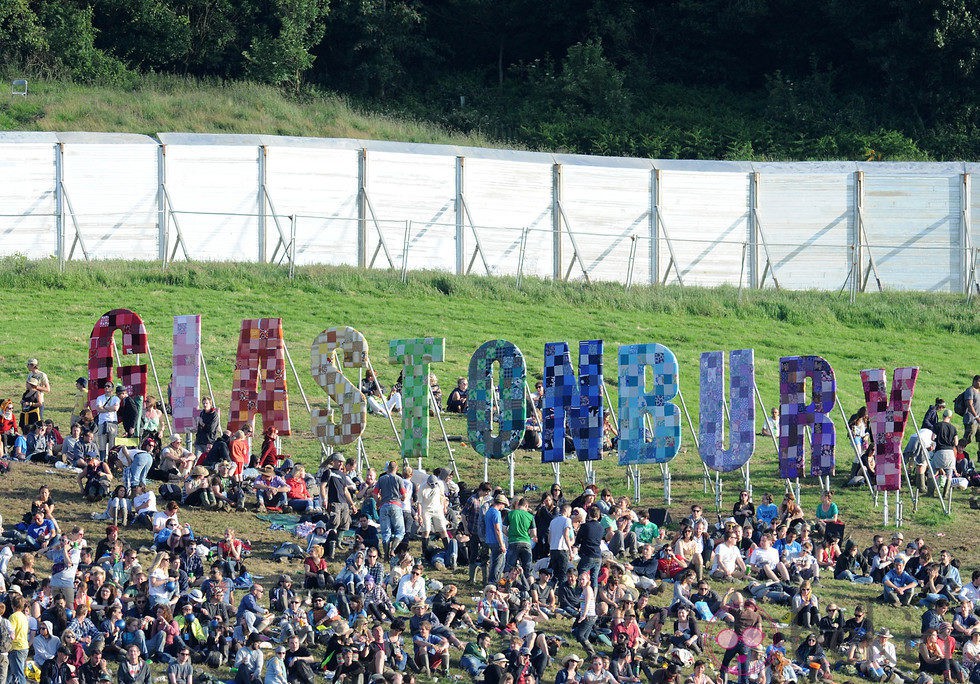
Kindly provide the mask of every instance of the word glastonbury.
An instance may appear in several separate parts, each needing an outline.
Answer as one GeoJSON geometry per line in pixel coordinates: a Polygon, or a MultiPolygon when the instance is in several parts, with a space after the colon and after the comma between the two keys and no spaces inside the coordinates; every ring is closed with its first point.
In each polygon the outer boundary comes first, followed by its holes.
{"type": "MultiPolygon", "coordinates": [[[[681,444],[680,408],[670,401],[679,394],[678,363],[673,351],[659,343],[621,345],[618,350],[619,424],[618,456],[620,465],[667,463],[676,456],[681,444]],[[646,387],[646,368],[652,368],[653,388],[646,387]]],[[[572,365],[568,343],[545,343],[543,377],[542,462],[563,462],[567,429],[579,461],[600,460],[603,425],[603,340],[580,341],[577,375],[572,365]]],[[[520,348],[506,340],[490,340],[473,352],[468,369],[469,392],[467,430],[470,446],[488,460],[510,457],[522,441],[527,417],[527,366],[520,348]]],[[[836,379],[831,365],[820,356],[789,356],[780,359],[779,477],[793,479],[803,474],[805,429],[811,429],[811,476],[828,476],[835,466],[836,429],[829,415],[836,403],[836,379]],[[805,380],[811,380],[812,398],[807,402],[805,380]]],[[[709,469],[726,473],[746,464],[755,450],[755,370],[753,349],[730,351],[729,449],[723,449],[725,360],[720,350],[700,354],[700,457],[709,469]]],[[[281,318],[243,319],[237,352],[229,417],[230,430],[261,415],[264,426],[276,426],[281,434],[290,434],[283,327],[281,318]]],[[[341,420],[334,422],[335,409],[311,409],[313,434],[328,444],[341,445],[356,441],[367,426],[367,399],[340,368],[370,368],[368,342],[352,327],[333,327],[318,334],[311,346],[311,377],[337,405],[341,420]]],[[[889,393],[884,368],[861,371],[870,424],[876,440],[877,490],[895,491],[901,488],[901,444],[918,373],[917,367],[896,368],[889,393]]],[[[445,338],[396,339],[389,342],[389,362],[403,364],[401,455],[406,458],[427,456],[429,438],[429,366],[445,359],[445,338]]],[[[172,404],[175,432],[192,431],[200,401],[201,315],[174,315],[172,404]]],[[[122,354],[149,353],[146,329],[138,313],[117,308],[100,317],[90,337],[88,399],[93,403],[114,372],[114,332],[122,331],[122,354]]],[[[118,379],[135,396],[146,396],[147,368],[145,364],[118,367],[118,379]]]]}

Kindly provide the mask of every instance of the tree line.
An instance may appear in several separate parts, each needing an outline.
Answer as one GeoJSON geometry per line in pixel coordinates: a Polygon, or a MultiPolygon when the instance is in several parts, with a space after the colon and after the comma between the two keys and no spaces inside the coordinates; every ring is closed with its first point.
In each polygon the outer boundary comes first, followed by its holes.
{"type": "Polygon", "coordinates": [[[784,0],[314,0],[0,0],[0,59],[34,76],[51,76],[134,87],[145,72],[161,72],[217,79],[246,79],[280,86],[286,96],[311,97],[320,89],[342,93],[372,109],[423,118],[462,131],[478,130],[503,141],[535,148],[618,155],[755,159],[969,159],[977,156],[980,7],[966,0],[828,0],[806,3],[784,0]]]}

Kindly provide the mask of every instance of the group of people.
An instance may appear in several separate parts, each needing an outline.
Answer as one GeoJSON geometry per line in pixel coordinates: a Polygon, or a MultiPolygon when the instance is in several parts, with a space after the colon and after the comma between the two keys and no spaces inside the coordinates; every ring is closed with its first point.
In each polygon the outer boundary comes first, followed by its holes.
{"type": "MultiPolygon", "coordinates": [[[[50,489],[43,485],[20,520],[0,528],[0,684],[24,684],[31,671],[52,683],[150,682],[152,661],[161,665],[170,684],[191,684],[230,666],[237,684],[312,684],[324,672],[338,684],[404,683],[457,666],[485,684],[538,684],[555,660],[561,661],[554,684],[678,684],[711,684],[726,679],[765,684],[832,677],[835,671],[876,681],[926,682],[931,677],[961,684],[980,671],[980,624],[974,610],[980,597],[980,569],[966,582],[950,549],[933,549],[921,539],[876,535],[865,549],[846,536],[844,519],[830,490],[809,513],[787,491],[778,505],[768,492],[757,506],[744,490],[728,516],[713,523],[696,503],[675,527],[666,509],[646,509],[591,483],[568,498],[557,482],[541,495],[509,496],[487,481],[470,489],[445,467],[428,473],[390,461],[379,473],[334,453],[315,474],[280,453],[276,429],[266,428],[260,448],[254,449],[250,424],[223,431],[218,409],[205,397],[192,445],[162,435],[162,410],[151,397],[130,412],[127,391],[108,382],[92,409],[83,378],[67,437],[43,416],[43,395],[51,386],[32,358],[22,409],[35,412],[8,428],[10,401],[0,407],[5,450],[11,460],[36,460],[76,469],[80,495],[107,506],[93,517],[107,521],[104,537],[90,545],[84,526],[59,523],[50,489]],[[214,540],[188,522],[187,508],[241,509],[295,512],[310,525],[301,572],[258,582],[250,575],[250,545],[230,527],[214,540]],[[917,641],[918,673],[901,669],[889,629],[875,629],[867,605],[821,607],[816,590],[828,579],[881,586],[880,603],[924,609],[917,641]],[[787,606],[798,643],[760,608],[765,602],[787,606]],[[151,549],[139,549],[140,526],[152,529],[151,549]],[[53,564],[44,578],[35,565],[42,556],[53,564]]],[[[369,372],[361,386],[378,414],[400,411],[400,385],[386,395],[369,372]]],[[[447,412],[466,413],[467,381],[461,377],[447,399],[447,412]]],[[[950,419],[937,401],[930,429],[939,436],[950,419]]],[[[965,411],[978,423],[980,375],[965,411]]],[[[529,420],[540,418],[541,384],[529,397],[529,420]]],[[[429,387],[441,399],[434,376],[429,387]]]]}

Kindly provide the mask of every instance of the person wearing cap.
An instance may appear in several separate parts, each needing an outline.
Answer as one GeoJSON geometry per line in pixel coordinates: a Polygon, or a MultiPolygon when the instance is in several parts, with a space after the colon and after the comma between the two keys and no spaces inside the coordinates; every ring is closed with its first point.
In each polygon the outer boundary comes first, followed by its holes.
{"type": "Polygon", "coordinates": [[[161,452],[159,462],[159,470],[165,473],[172,473],[178,475],[182,478],[186,477],[189,473],[190,469],[194,462],[193,454],[182,447],[182,437],[178,434],[174,434],[170,439],[168,444],[161,452]]]}
{"type": "Polygon", "coordinates": [[[66,684],[73,673],[70,669],[68,662],[72,652],[65,646],[59,646],[54,657],[44,662],[41,668],[41,681],[47,684],[66,684]]]}
{"type": "Polygon", "coordinates": [[[287,674],[285,660],[287,650],[285,645],[281,644],[275,648],[273,655],[269,659],[266,665],[266,672],[263,680],[263,684],[288,684],[287,674]]]}
{"type": "Polygon", "coordinates": [[[509,505],[507,497],[502,494],[498,494],[493,498],[491,506],[487,510],[484,517],[484,537],[489,557],[488,583],[494,584],[499,580],[503,570],[506,551],[505,536],[501,511],[509,505]]]}
{"type": "Polygon", "coordinates": [[[354,503],[350,491],[347,486],[347,478],[343,470],[344,460],[340,453],[335,452],[331,457],[329,469],[323,473],[320,483],[320,496],[331,523],[332,528],[328,534],[327,549],[327,559],[333,559],[337,543],[341,537],[351,526],[351,513],[354,503]]]}
{"type": "Polygon", "coordinates": [[[49,380],[47,374],[40,370],[37,358],[30,358],[27,362],[27,366],[28,372],[26,380],[36,380],[36,387],[39,395],[40,411],[40,418],[43,419],[44,413],[44,394],[51,391],[49,380]]]}
{"type": "Polygon", "coordinates": [[[261,470],[260,474],[253,482],[253,486],[256,496],[258,511],[263,512],[271,508],[281,509],[287,505],[287,498],[290,488],[285,479],[278,475],[272,465],[264,465],[261,470]]]}
{"type": "Polygon", "coordinates": [[[97,417],[99,447],[104,459],[109,449],[115,446],[115,441],[118,430],[118,413],[121,403],[120,398],[114,394],[113,382],[106,380],[103,385],[103,394],[96,398],[95,402],[94,411],[97,417]]]}
{"type": "MultiPolygon", "coordinates": [[[[935,476],[942,490],[942,496],[947,497],[952,486],[952,477],[955,473],[955,456],[958,442],[956,428],[951,422],[953,411],[947,408],[943,410],[940,421],[937,425],[935,431],[935,449],[930,460],[935,476]]],[[[935,484],[931,477],[927,481],[927,491],[930,496],[936,493],[935,484]]],[[[961,446],[969,443],[964,436],[964,441],[961,446]]]]}

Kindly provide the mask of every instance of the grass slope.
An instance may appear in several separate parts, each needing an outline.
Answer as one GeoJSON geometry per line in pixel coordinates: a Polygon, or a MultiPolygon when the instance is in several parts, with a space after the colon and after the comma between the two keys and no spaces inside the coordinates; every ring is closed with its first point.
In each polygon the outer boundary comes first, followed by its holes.
{"type": "Polygon", "coordinates": [[[167,131],[354,138],[484,146],[491,145],[484,137],[451,132],[421,120],[360,111],[338,96],[327,93],[288,98],[277,88],[246,82],[216,82],[162,75],[143,75],[134,89],[87,85],[55,80],[31,81],[29,97],[0,96],[0,130],[125,132],[151,135],[167,131]]]}
{"type": "MultiPolygon", "coordinates": [[[[616,395],[615,350],[620,343],[659,342],[670,347],[679,359],[681,388],[697,425],[699,352],[720,349],[755,348],[758,386],[768,406],[778,402],[778,358],[793,354],[820,354],[833,364],[844,409],[850,413],[864,403],[858,372],[864,368],[918,365],[921,369],[913,408],[919,420],[934,396],[951,399],[976,371],[980,312],[957,296],[897,292],[862,296],[854,306],[838,294],[638,287],[627,293],[619,286],[525,280],[520,290],[513,280],[453,276],[440,273],[412,273],[404,285],[397,273],[339,268],[301,267],[291,282],[283,269],[251,264],[176,264],[165,271],[155,264],[103,263],[73,264],[61,275],[52,263],[10,258],[0,261],[0,280],[4,285],[7,335],[0,356],[0,393],[16,398],[22,392],[26,358],[38,356],[53,385],[48,414],[66,425],[74,378],[85,373],[88,336],[99,315],[114,307],[128,307],[143,316],[162,384],[169,376],[172,315],[202,313],[204,352],[218,404],[226,414],[241,318],[271,316],[284,318],[285,337],[310,402],[325,405],[325,394],[310,380],[307,350],[316,334],[330,326],[351,325],[367,336],[376,369],[387,387],[399,371],[387,362],[388,340],[405,337],[445,336],[447,360],[434,366],[446,394],[466,369],[471,353],[487,339],[507,338],[519,346],[527,358],[530,381],[540,377],[544,342],[600,338],[606,341],[606,381],[612,396],[616,395]]],[[[965,493],[955,494],[953,518],[944,516],[935,500],[923,500],[917,513],[906,507],[906,535],[921,534],[933,545],[952,548],[970,570],[980,561],[974,538],[979,515],[967,507],[965,493]]],[[[78,502],[69,479],[33,466],[21,466],[5,479],[0,511],[8,521],[20,515],[40,477],[54,480],[69,521],[84,520],[93,508],[78,502]]],[[[714,509],[713,495],[704,493],[701,464],[685,424],[681,454],[672,462],[675,518],[694,500],[714,509]]],[[[863,546],[882,525],[881,510],[873,507],[867,490],[843,490],[837,500],[850,531],[863,546]]],[[[291,408],[294,436],[285,439],[285,450],[313,464],[319,447],[311,437],[306,409],[290,373],[291,408]]],[[[755,492],[781,490],[772,442],[760,437],[751,465],[755,492]]],[[[373,466],[398,455],[387,420],[371,416],[364,442],[373,466]]],[[[235,517],[234,524],[257,542],[256,568],[263,575],[282,569],[260,560],[282,533],[271,533],[250,514],[235,517]]],[[[825,580],[819,593],[825,604],[832,599],[847,607],[873,599],[875,589],[825,580]]],[[[517,452],[515,482],[548,485],[553,478],[536,453],[517,452]]],[[[917,614],[880,609],[874,621],[905,637],[918,631],[917,614]]],[[[472,484],[482,478],[482,460],[465,444],[454,447],[461,480],[472,484]]],[[[597,465],[599,483],[619,494],[629,493],[624,470],[609,457],[597,465]]],[[[655,467],[643,466],[643,504],[658,505],[664,492],[655,467]]],[[[427,469],[448,463],[448,455],[436,422],[432,421],[427,469]]],[[[838,460],[842,473],[848,471],[852,458],[838,413],[838,460]]],[[[570,492],[583,477],[582,467],[573,461],[562,466],[562,481],[570,492]]],[[[196,517],[206,534],[218,534],[227,517],[204,512],[196,517]]],[[[736,473],[725,477],[724,509],[730,509],[740,484],[736,473]]],[[[809,511],[817,504],[817,484],[805,482],[802,505],[809,511]]],[[[456,416],[446,420],[449,434],[466,436],[465,420],[456,416]]],[[[491,462],[490,478],[499,483],[507,478],[506,462],[491,462]]],[[[786,621],[785,611],[767,605],[774,618],[786,621]]]]}

